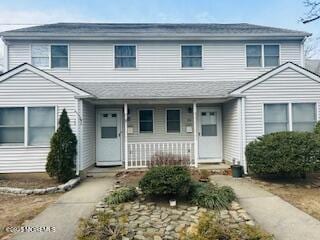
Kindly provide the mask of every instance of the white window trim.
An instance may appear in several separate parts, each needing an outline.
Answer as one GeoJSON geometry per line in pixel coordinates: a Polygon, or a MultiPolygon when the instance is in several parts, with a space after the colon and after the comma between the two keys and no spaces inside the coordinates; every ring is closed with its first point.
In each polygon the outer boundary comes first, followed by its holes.
{"type": "Polygon", "coordinates": [[[48,51],[49,62],[48,67],[41,67],[35,66],[36,67],[43,70],[70,70],[70,44],[66,43],[54,43],[50,44],[42,43],[36,44],[38,43],[34,43],[30,44],[30,63],[33,67],[32,60],[32,46],[48,46],[48,51]],[[52,68],[51,63],[51,46],[67,46],[68,54],[68,62],[67,60],[68,66],[66,67],[58,67],[52,68]]]}
{"type": "Polygon", "coordinates": [[[121,70],[119,71],[124,70],[134,70],[138,69],[138,45],[136,44],[131,44],[127,43],[129,44],[114,44],[113,47],[113,66],[114,70],[121,70]],[[136,62],[135,63],[135,67],[123,67],[117,68],[116,65],[116,60],[115,62],[116,55],[115,50],[117,46],[134,46],[135,48],[135,58],[136,62]]]}
{"type": "Polygon", "coordinates": [[[155,110],[152,108],[142,108],[137,110],[138,128],[138,134],[154,134],[155,132],[155,110]],[[152,112],[152,126],[153,128],[152,127],[153,131],[151,132],[140,132],[140,111],[144,111],[145,110],[151,110],[152,112]]]}
{"type": "Polygon", "coordinates": [[[246,68],[251,69],[271,69],[280,66],[282,62],[281,57],[281,44],[279,43],[249,43],[245,44],[245,50],[244,48],[245,56],[245,64],[246,68]],[[267,45],[275,45],[279,46],[279,65],[275,66],[265,66],[264,55],[264,46],[266,46],[267,45]],[[257,45],[261,46],[261,66],[259,67],[251,67],[247,65],[247,46],[251,46],[253,45],[257,45]]]}
{"type": "Polygon", "coordinates": [[[204,48],[203,44],[180,44],[180,69],[185,70],[200,70],[204,69],[204,48]],[[201,67],[183,67],[182,64],[182,47],[184,47],[185,46],[201,46],[201,67]]]}
{"type": "Polygon", "coordinates": [[[29,113],[28,109],[30,108],[39,107],[43,107],[54,108],[55,114],[54,112],[55,120],[55,131],[57,130],[58,124],[58,106],[56,105],[24,105],[22,106],[1,106],[1,108],[24,108],[24,143],[20,144],[21,145],[15,144],[9,145],[11,144],[0,144],[0,149],[5,148],[48,148],[50,147],[50,143],[49,145],[28,145],[28,113],[29,113]]]}
{"type": "Polygon", "coordinates": [[[262,105],[262,130],[263,134],[267,134],[265,132],[265,125],[264,110],[264,106],[267,104],[287,104],[288,110],[288,131],[293,131],[292,111],[292,104],[301,103],[310,103],[315,104],[316,123],[318,121],[319,121],[318,107],[319,107],[318,101],[314,100],[309,100],[311,101],[288,101],[270,102],[263,102],[262,105]]]}
{"type": "Polygon", "coordinates": [[[165,108],[165,132],[168,134],[181,134],[182,132],[182,108],[165,108]],[[167,127],[167,111],[169,110],[179,110],[179,114],[180,128],[178,132],[168,132],[167,127]]]}

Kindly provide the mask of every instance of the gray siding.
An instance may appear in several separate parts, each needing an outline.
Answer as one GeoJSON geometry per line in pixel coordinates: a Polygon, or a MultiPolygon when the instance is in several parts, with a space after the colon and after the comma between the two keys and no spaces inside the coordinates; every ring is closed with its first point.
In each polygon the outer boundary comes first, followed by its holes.
{"type": "Polygon", "coordinates": [[[80,170],[83,170],[95,164],[96,156],[96,113],[95,106],[92,104],[88,102],[84,101],[83,103],[83,107],[82,111],[83,113],[81,126],[82,130],[82,152],[81,157],[80,170]]]}
{"type": "MultiPolygon", "coordinates": [[[[17,106],[56,106],[58,110],[59,116],[64,108],[67,110],[70,120],[71,127],[75,130],[75,123],[76,119],[75,110],[75,104],[74,93],[45,79],[34,73],[29,71],[24,71],[2,82],[0,86],[0,107],[17,106]]],[[[13,147],[5,146],[0,146],[0,172],[40,172],[45,171],[46,158],[49,148],[47,147],[29,147],[17,146],[13,147]]]]}
{"type": "Polygon", "coordinates": [[[133,127],[133,134],[128,134],[128,142],[149,142],[156,141],[154,142],[169,141],[193,141],[193,133],[186,133],[186,126],[193,126],[193,113],[188,113],[188,107],[193,107],[190,105],[157,105],[153,106],[147,105],[129,105],[130,113],[130,121],[128,121],[128,127],[133,127]],[[166,114],[165,112],[166,108],[177,108],[181,110],[181,133],[166,133],[166,114]],[[141,109],[154,109],[154,133],[139,133],[139,129],[138,110],[141,109]]]}
{"type": "Polygon", "coordinates": [[[231,162],[235,159],[240,162],[241,156],[241,110],[240,99],[234,99],[236,100],[231,100],[223,104],[223,156],[225,161],[231,162]]]}
{"type": "Polygon", "coordinates": [[[257,137],[263,135],[264,131],[263,112],[263,104],[266,103],[291,102],[316,102],[318,107],[318,120],[320,115],[319,103],[320,101],[320,83],[317,82],[311,79],[306,76],[291,69],[287,69],[283,71],[246,91],[245,90],[246,100],[246,114],[245,118],[246,122],[246,139],[247,143],[253,140],[257,137]]]}
{"type": "MultiPolygon", "coordinates": [[[[150,81],[173,80],[250,80],[270,69],[271,68],[246,68],[245,44],[254,42],[236,41],[219,41],[189,42],[203,44],[203,69],[192,70],[190,69],[181,69],[180,56],[180,44],[187,42],[169,41],[146,41],[132,42],[137,44],[137,69],[128,70],[114,69],[113,50],[114,42],[94,42],[75,41],[69,42],[70,50],[70,69],[64,70],[51,69],[47,71],[64,80],[73,82],[78,81],[139,81],[146,80],[150,81]]],[[[31,61],[31,42],[10,42],[9,49],[9,67],[12,68],[22,63],[31,61]]],[[[287,41],[285,42],[277,41],[281,46],[281,63],[289,61],[301,64],[301,47],[300,42],[294,41],[287,41]]]]}

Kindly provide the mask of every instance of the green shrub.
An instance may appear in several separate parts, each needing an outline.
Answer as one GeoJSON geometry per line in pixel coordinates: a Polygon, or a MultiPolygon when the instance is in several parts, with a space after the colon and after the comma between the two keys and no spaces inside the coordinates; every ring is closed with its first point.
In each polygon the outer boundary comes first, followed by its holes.
{"type": "Polygon", "coordinates": [[[249,172],[261,177],[303,177],[307,173],[314,171],[320,165],[320,148],[319,139],[316,134],[305,132],[278,132],[265,135],[248,144],[246,148],[246,157],[248,164],[249,172]]]}
{"type": "Polygon", "coordinates": [[[230,205],[232,201],[236,199],[235,193],[234,193],[233,189],[227,186],[223,186],[219,187],[220,186],[209,183],[201,183],[195,182],[191,184],[190,191],[190,195],[191,203],[202,207],[207,208],[218,210],[225,209],[230,205]]]}
{"type": "Polygon", "coordinates": [[[254,226],[242,225],[237,228],[233,228],[219,220],[215,218],[214,214],[207,214],[202,215],[199,220],[199,222],[195,229],[193,229],[190,231],[184,230],[181,234],[180,239],[183,240],[273,240],[273,237],[259,228],[254,226]]]}
{"type": "Polygon", "coordinates": [[[318,121],[315,126],[314,129],[314,133],[320,135],[320,121],[318,121]]]}
{"type": "Polygon", "coordinates": [[[168,197],[185,196],[189,191],[191,179],[190,173],[187,168],[180,166],[158,166],[150,169],[139,182],[139,186],[144,194],[155,197],[158,196],[168,197]]]}
{"type": "Polygon", "coordinates": [[[117,204],[134,200],[138,195],[138,194],[135,188],[133,187],[126,187],[119,189],[112,193],[105,199],[106,203],[111,204],[117,204]]]}
{"type": "Polygon", "coordinates": [[[46,170],[50,177],[55,177],[60,182],[66,182],[71,179],[75,176],[75,169],[74,171],[75,166],[74,162],[76,155],[77,139],[70,126],[70,121],[68,117],[67,113],[64,108],[59,120],[59,127],[52,137],[50,143],[50,151],[47,158],[46,170]]]}

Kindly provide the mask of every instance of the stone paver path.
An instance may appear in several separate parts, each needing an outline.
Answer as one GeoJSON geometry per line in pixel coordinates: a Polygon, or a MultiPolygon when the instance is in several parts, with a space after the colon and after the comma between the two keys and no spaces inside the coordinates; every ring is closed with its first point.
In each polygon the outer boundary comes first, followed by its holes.
{"type": "MultiPolygon", "coordinates": [[[[125,224],[129,231],[129,233],[124,236],[124,239],[151,240],[169,240],[178,239],[182,230],[190,228],[195,228],[202,213],[209,212],[216,215],[218,213],[204,208],[200,208],[196,206],[179,205],[174,208],[159,205],[153,202],[147,202],[136,200],[136,201],[113,206],[109,206],[102,202],[97,205],[97,214],[100,212],[108,213],[112,216],[111,223],[117,225],[121,215],[123,214],[128,217],[128,224],[125,224]]],[[[254,225],[254,223],[244,209],[243,210],[237,202],[233,202],[229,210],[222,210],[220,213],[220,218],[226,223],[235,228],[239,227],[242,224],[254,225]]],[[[96,214],[91,217],[93,221],[98,218],[96,214]]]]}
{"type": "Polygon", "coordinates": [[[274,234],[275,238],[278,240],[320,240],[320,222],[314,218],[293,206],[287,202],[269,192],[264,190],[256,185],[247,181],[244,179],[235,179],[228,176],[222,176],[216,175],[211,177],[211,180],[221,185],[227,185],[233,188],[237,195],[241,206],[248,212],[261,227],[270,233],[274,234]]]}
{"type": "Polygon", "coordinates": [[[80,218],[86,218],[90,216],[97,204],[113,186],[113,177],[106,177],[104,178],[97,178],[87,179],[74,189],[66,193],[59,198],[56,203],[51,204],[49,207],[32,220],[26,223],[25,226],[38,227],[54,227],[56,232],[43,232],[21,233],[15,235],[13,239],[17,240],[72,240],[75,238],[75,234],[78,227],[78,222],[80,218]]]}

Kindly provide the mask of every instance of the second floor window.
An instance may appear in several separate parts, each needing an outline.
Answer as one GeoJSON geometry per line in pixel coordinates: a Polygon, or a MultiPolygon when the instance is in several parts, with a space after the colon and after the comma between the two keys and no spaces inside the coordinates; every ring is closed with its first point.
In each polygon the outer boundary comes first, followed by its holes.
{"type": "Polygon", "coordinates": [[[181,64],[182,68],[201,68],[202,66],[202,46],[200,45],[185,45],[181,46],[181,64]]]}
{"type": "Polygon", "coordinates": [[[280,61],[280,52],[279,45],[273,44],[267,44],[263,45],[261,44],[253,45],[255,44],[251,45],[247,45],[246,48],[246,55],[247,67],[274,67],[279,65],[280,61]]]}
{"type": "Polygon", "coordinates": [[[115,48],[115,68],[135,68],[136,66],[136,46],[132,45],[116,45],[115,48]]]}
{"type": "Polygon", "coordinates": [[[31,46],[31,62],[35,67],[42,68],[68,68],[69,66],[68,61],[68,45],[56,45],[36,44],[31,46]]]}

